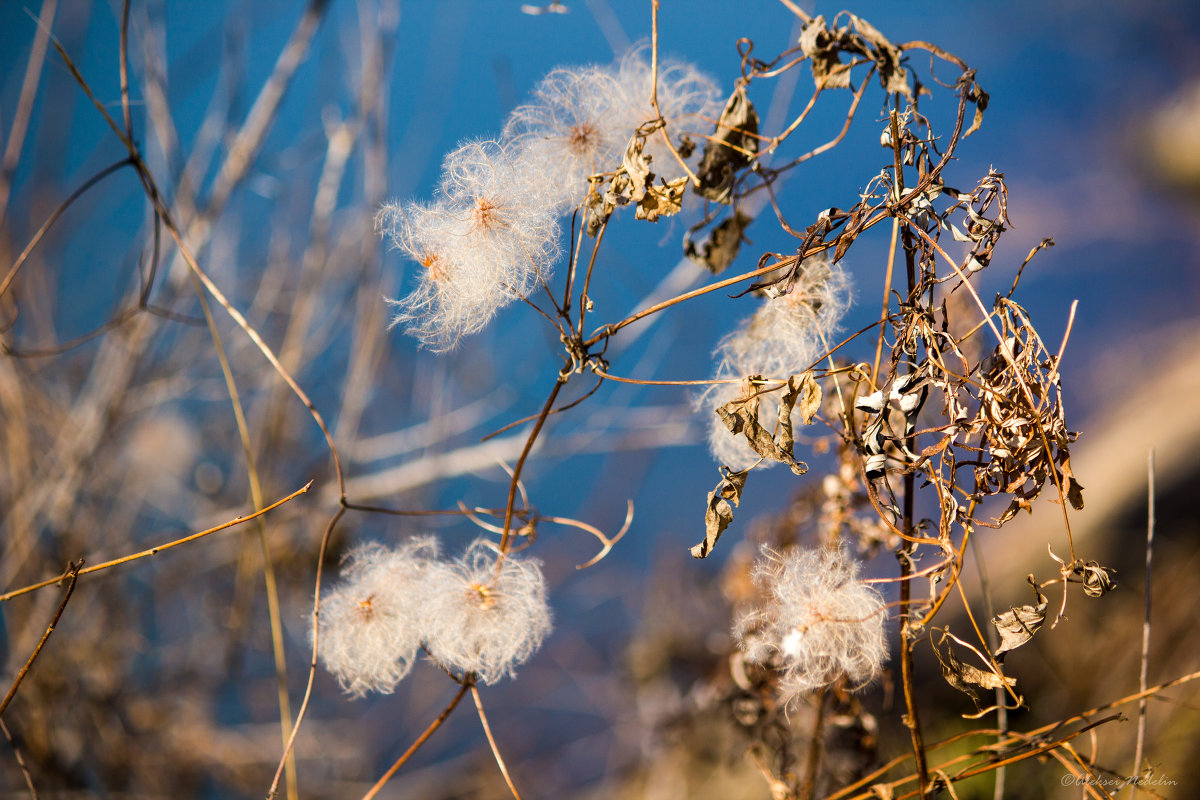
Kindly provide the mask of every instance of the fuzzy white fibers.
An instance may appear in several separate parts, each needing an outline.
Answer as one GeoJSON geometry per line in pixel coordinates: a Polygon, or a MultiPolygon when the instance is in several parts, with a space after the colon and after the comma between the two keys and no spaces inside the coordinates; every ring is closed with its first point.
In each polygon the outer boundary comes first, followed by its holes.
{"type": "Polygon", "coordinates": [[[549,280],[552,263],[558,254],[558,216],[540,179],[530,171],[530,166],[512,146],[494,141],[470,141],[445,156],[440,190],[447,213],[457,220],[456,230],[464,230],[459,259],[464,270],[472,274],[487,275],[509,290],[513,298],[526,296],[539,277],[549,280]]]}
{"type": "Polygon", "coordinates": [[[766,298],[756,313],[744,321],[739,328],[720,342],[715,352],[719,371],[736,376],[755,374],[784,378],[811,368],[833,343],[831,339],[850,304],[850,278],[839,263],[833,264],[822,254],[805,260],[790,293],[766,298]]]}
{"type": "Polygon", "coordinates": [[[438,549],[436,539],[413,539],[395,551],[378,544],[366,544],[348,554],[342,570],[343,581],[322,599],[318,620],[319,631],[318,656],[328,671],[335,676],[343,689],[355,697],[373,691],[389,694],[410,669],[420,646],[422,625],[419,606],[413,603],[413,596],[424,580],[438,549]]]}
{"type": "Polygon", "coordinates": [[[594,65],[553,69],[535,88],[531,102],[512,110],[502,137],[518,148],[531,171],[542,178],[558,211],[565,212],[583,201],[588,192],[588,176],[616,169],[632,131],[626,129],[624,116],[620,113],[621,89],[611,71],[594,65]]]}
{"type": "Polygon", "coordinates": [[[463,254],[467,228],[442,205],[429,206],[416,203],[385,205],[376,218],[376,229],[391,238],[395,246],[417,264],[416,287],[406,296],[392,302],[398,309],[392,325],[404,325],[405,331],[435,351],[452,350],[462,337],[478,332],[489,322],[499,308],[509,301],[503,286],[492,272],[467,270],[464,266],[463,254]]]}
{"type": "MultiPolygon", "coordinates": [[[[851,300],[850,280],[840,263],[832,264],[822,254],[806,260],[790,293],[766,298],[755,314],[743,321],[739,327],[720,341],[714,354],[717,364],[715,379],[728,379],[759,375],[782,380],[811,368],[833,343],[832,339],[851,300]]],[[[709,443],[715,460],[736,470],[747,469],[759,458],[741,436],[730,433],[716,413],[716,408],[753,391],[746,385],[718,384],[700,396],[699,405],[709,413],[709,443]]],[[[773,431],[778,421],[778,393],[769,393],[760,397],[759,422],[765,429],[773,431]]],[[[766,460],[759,466],[770,466],[777,462],[766,460]]]]}
{"type": "MultiPolygon", "coordinates": [[[[703,144],[694,134],[704,135],[711,132],[724,104],[717,82],[686,62],[659,59],[657,79],[657,99],[670,136],[676,144],[681,133],[691,133],[698,146],[696,154],[700,153],[703,144]]],[[[651,101],[653,71],[648,56],[648,48],[644,45],[629,50],[615,67],[615,76],[622,93],[620,104],[627,139],[640,126],[656,117],[651,101]]],[[[644,152],[652,157],[651,169],[656,175],[670,180],[685,174],[658,131],[648,137],[644,152]]]]}
{"type": "MultiPolygon", "coordinates": [[[[558,68],[547,75],[534,91],[530,102],[512,111],[502,137],[516,146],[535,174],[544,176],[548,188],[553,190],[556,209],[563,213],[583,201],[588,191],[587,177],[616,170],[630,140],[640,126],[656,117],[651,103],[652,73],[645,46],[633,48],[611,67],[590,65],[558,68]]],[[[658,67],[658,100],[670,135],[677,140],[680,133],[707,133],[722,107],[718,84],[689,64],[664,60],[658,67]]],[[[658,132],[649,135],[644,152],[652,157],[652,172],[668,179],[684,174],[658,132]]]]}
{"type": "Polygon", "coordinates": [[[437,352],[453,349],[463,337],[480,331],[502,307],[528,294],[540,279],[548,280],[558,249],[558,219],[547,195],[530,174],[527,163],[514,157],[512,149],[493,141],[466,142],[445,157],[439,200],[434,206],[416,203],[385,205],[376,218],[376,228],[422,267],[414,291],[394,303],[400,308],[392,324],[405,324],[406,331],[437,352]]]}
{"type": "Polygon", "coordinates": [[[762,606],[742,615],[735,623],[734,634],[748,661],[773,664],[780,672],[780,692],[788,703],[799,695],[830,685],[844,676],[852,690],[862,688],[878,677],[888,654],[884,632],[886,615],[882,598],[874,588],[858,580],[859,564],[842,549],[805,550],[794,548],[782,554],[764,547],[752,577],[767,599],[762,606]]]}
{"type": "Polygon", "coordinates": [[[540,562],[510,554],[503,557],[503,561],[497,568],[498,550],[487,539],[477,539],[456,562],[439,564],[429,587],[426,644],[432,657],[449,669],[475,674],[488,685],[514,673],[516,666],[526,661],[540,646],[551,628],[551,618],[540,562]]]}

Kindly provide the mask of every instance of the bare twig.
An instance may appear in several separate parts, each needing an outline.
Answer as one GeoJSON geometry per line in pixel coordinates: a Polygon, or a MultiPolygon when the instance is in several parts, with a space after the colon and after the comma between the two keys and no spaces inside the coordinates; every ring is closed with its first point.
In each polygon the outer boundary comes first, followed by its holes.
{"type": "Polygon", "coordinates": [[[314,580],[314,599],[311,626],[312,650],[306,686],[290,735],[287,739],[271,784],[266,796],[270,800],[277,796],[278,787],[295,745],[295,741],[307,710],[315,680],[317,666],[319,643],[319,619],[321,595],[321,582],[326,554],[334,530],[347,509],[343,506],[335,513],[326,526],[321,539],[316,565],[316,574],[314,580]]]}
{"type": "Polygon", "coordinates": [[[394,775],[445,721],[454,710],[465,695],[468,690],[474,690],[473,681],[467,680],[461,684],[457,693],[439,715],[418,737],[413,743],[379,779],[363,797],[362,800],[372,800],[394,775]]]}
{"type": "Polygon", "coordinates": [[[22,774],[32,800],[38,800],[39,796],[30,773],[17,742],[14,738],[7,724],[0,718],[0,728],[13,751],[14,757],[22,774]]]}
{"type": "Polygon", "coordinates": [[[19,160],[31,116],[57,6],[57,0],[43,0],[42,8],[37,21],[37,29],[27,63],[16,110],[13,116],[0,168],[0,227],[3,227],[12,186],[12,179],[19,160]]]}
{"type": "Polygon", "coordinates": [[[514,784],[508,769],[501,755],[484,711],[480,695],[476,685],[472,682],[469,687],[486,737],[505,782],[515,800],[522,800],[520,795],[514,784]]]}
{"type": "Polygon", "coordinates": [[[29,657],[17,675],[8,691],[0,704],[0,718],[14,697],[20,685],[28,673],[32,665],[56,627],[73,593],[83,562],[79,561],[73,564],[66,574],[68,584],[58,608],[42,636],[29,657]]]}
{"type": "Polygon", "coordinates": [[[124,167],[134,165],[133,158],[126,158],[105,168],[87,180],[54,210],[38,229],[0,282],[0,298],[4,295],[11,285],[17,273],[43,238],[70,206],[100,181],[124,167]]]}
{"type": "MultiPolygon", "coordinates": [[[[1154,450],[1148,453],[1147,474],[1147,520],[1144,605],[1144,616],[1139,678],[1139,690],[1144,693],[1147,687],[1149,650],[1151,630],[1152,569],[1154,535],[1156,522],[1155,515],[1155,473],[1154,450]]],[[[1143,697],[1139,702],[1138,713],[1138,725],[1132,779],[1131,800],[1137,796],[1143,762],[1147,716],[1147,698],[1143,697]]]]}
{"type": "MultiPolygon", "coordinates": [[[[199,539],[257,518],[288,502],[298,496],[307,492],[312,485],[311,481],[298,490],[272,504],[244,517],[240,516],[222,524],[155,547],[89,567],[78,569],[78,575],[85,575],[130,562],[142,558],[156,555],[161,552],[199,539]]],[[[57,583],[71,575],[72,570],[58,576],[18,589],[0,595],[0,602],[4,602],[16,597],[57,583]]]]}

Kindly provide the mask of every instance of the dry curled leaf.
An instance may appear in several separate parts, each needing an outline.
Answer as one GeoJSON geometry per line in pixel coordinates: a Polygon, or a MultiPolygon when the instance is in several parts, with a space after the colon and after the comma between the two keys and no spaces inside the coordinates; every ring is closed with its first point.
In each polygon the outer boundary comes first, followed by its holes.
{"type": "Polygon", "coordinates": [[[621,168],[612,181],[611,190],[619,197],[628,200],[637,201],[641,199],[654,176],[650,169],[652,158],[643,152],[645,141],[643,137],[635,135],[628,144],[623,156],[621,168]]]}
{"type": "Polygon", "coordinates": [[[838,37],[828,29],[823,15],[818,15],[810,20],[805,26],[799,39],[800,48],[804,55],[809,57],[814,81],[817,87],[832,88],[845,88],[849,86],[850,78],[849,70],[839,70],[841,63],[839,56],[838,37]]]}
{"type": "Polygon", "coordinates": [[[604,222],[609,218],[617,206],[623,206],[631,202],[640,203],[652,185],[654,175],[650,169],[652,157],[644,153],[645,136],[635,135],[630,139],[623,156],[621,167],[610,177],[602,183],[603,189],[598,185],[591,191],[587,203],[589,212],[586,230],[589,236],[595,236],[604,222]]]}
{"type": "Polygon", "coordinates": [[[965,86],[964,90],[966,100],[975,104],[975,110],[972,122],[968,129],[964,132],[963,138],[969,137],[981,127],[984,113],[988,107],[990,95],[979,86],[974,80],[974,70],[969,70],[959,79],[965,86]]]}
{"type": "Polygon", "coordinates": [[[823,402],[823,392],[820,384],[816,381],[813,371],[810,370],[800,375],[793,375],[788,380],[789,391],[797,394],[797,407],[800,412],[803,425],[811,425],[823,402]]]}
{"type": "Polygon", "coordinates": [[[867,21],[850,14],[850,24],[830,31],[822,14],[815,17],[804,27],[799,42],[801,51],[809,57],[815,84],[819,88],[848,88],[850,84],[850,69],[844,69],[839,55],[843,52],[863,56],[874,61],[883,87],[887,92],[897,93],[912,98],[907,69],[901,64],[903,51],[892,43],[867,21]]]}
{"type": "Polygon", "coordinates": [[[739,84],[728,100],[717,124],[715,132],[706,143],[704,153],[696,175],[700,182],[694,190],[707,199],[726,204],[732,202],[732,189],[739,172],[750,164],[752,158],[758,151],[758,115],[746,94],[744,85],[739,84]]]}
{"type": "Polygon", "coordinates": [[[794,474],[800,475],[809,471],[806,463],[796,460],[793,453],[794,442],[792,433],[791,414],[798,400],[803,396],[804,402],[800,408],[806,425],[810,423],[819,409],[821,396],[819,387],[810,371],[801,375],[791,376],[786,384],[786,390],[780,395],[778,413],[779,429],[777,437],[760,423],[758,416],[760,401],[754,393],[754,384],[764,380],[762,376],[751,376],[747,378],[743,396],[718,407],[716,412],[732,435],[744,437],[748,445],[761,457],[787,464],[794,474]]]}
{"type": "Polygon", "coordinates": [[[707,505],[705,517],[706,531],[704,540],[691,548],[690,552],[694,558],[704,558],[710,553],[723,532],[733,521],[733,508],[739,504],[741,493],[744,488],[748,471],[734,472],[725,467],[720,467],[722,479],[713,491],[707,494],[707,505]]]}
{"type": "Polygon", "coordinates": [[[682,197],[689,179],[685,176],[656,186],[649,186],[637,204],[635,214],[636,219],[656,222],[660,217],[672,215],[680,211],[682,203],[682,197]]]}
{"type": "Polygon", "coordinates": [[[858,35],[868,42],[879,71],[880,80],[885,91],[902,94],[908,97],[912,96],[907,70],[901,65],[902,51],[881,34],[873,25],[854,15],[849,16],[858,35]]]}
{"type": "Polygon", "coordinates": [[[978,708],[982,695],[979,689],[992,690],[999,688],[1013,688],[1017,679],[1003,675],[991,670],[984,670],[965,663],[959,658],[950,644],[946,642],[947,638],[957,641],[961,640],[944,630],[937,644],[930,639],[931,646],[942,667],[943,675],[948,684],[971,697],[978,708]],[[939,645],[945,645],[944,650],[939,649],[939,645]]]}
{"type": "Polygon", "coordinates": [[[996,628],[1001,638],[1001,642],[994,655],[997,662],[1002,661],[1005,654],[1027,643],[1037,632],[1044,623],[1047,609],[1047,601],[1033,576],[1029,575],[1027,579],[1036,594],[1036,604],[1015,607],[992,618],[992,623],[996,628]]]}
{"type": "Polygon", "coordinates": [[[1067,429],[1062,400],[1061,378],[1056,356],[1049,353],[1022,306],[1004,297],[998,297],[994,306],[1001,333],[1000,345],[978,366],[978,416],[960,427],[982,434],[982,457],[976,469],[976,493],[981,496],[1005,493],[1012,495],[1012,501],[996,522],[1005,523],[1023,509],[1028,511],[1047,483],[1062,485],[1067,501],[1077,508],[1083,508],[1082,488],[1071,473],[1069,447],[1078,435],[1067,429]]]}
{"type": "Polygon", "coordinates": [[[1089,597],[1098,598],[1115,588],[1117,584],[1115,577],[1117,573],[1115,569],[1102,566],[1096,561],[1092,560],[1082,563],[1076,562],[1071,571],[1081,578],[1085,594],[1089,597]]]}
{"type": "Polygon", "coordinates": [[[744,231],[754,219],[735,209],[732,214],[713,227],[707,238],[698,245],[689,235],[702,226],[698,225],[689,230],[689,234],[685,239],[685,256],[704,266],[714,275],[720,273],[733,263],[745,238],[744,231]]]}

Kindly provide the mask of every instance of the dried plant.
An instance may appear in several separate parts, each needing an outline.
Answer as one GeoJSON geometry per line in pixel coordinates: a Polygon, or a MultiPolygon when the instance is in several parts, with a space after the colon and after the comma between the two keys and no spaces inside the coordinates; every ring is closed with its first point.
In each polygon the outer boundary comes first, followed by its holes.
{"type": "MultiPolygon", "coordinates": [[[[606,65],[557,66],[507,118],[447,154],[432,198],[386,201],[382,105],[398,8],[361,6],[364,51],[349,119],[326,121],[326,146],[301,258],[275,254],[261,276],[224,267],[221,232],[327,4],[314,0],[300,19],[271,77],[220,159],[200,140],[185,158],[159,81],[152,18],[126,1],[120,19],[119,116],[109,109],[65,47],[40,30],[121,147],[121,157],[65,200],[10,258],[15,225],[4,230],[0,390],[4,427],[2,600],[17,668],[1,706],[24,783],[60,790],[197,793],[212,780],[243,794],[300,796],[303,776],[294,754],[331,763],[342,740],[313,707],[339,707],[320,687],[326,671],[350,697],[449,680],[454,696],[440,709],[413,703],[424,730],[363,795],[374,798],[435,735],[469,692],[506,790],[538,776],[512,774],[504,757],[520,740],[490,723],[481,698],[509,678],[524,682],[547,644],[558,575],[535,556],[547,523],[589,534],[580,569],[601,563],[633,525],[631,508],[619,532],[536,510],[525,470],[553,415],[580,421],[601,384],[639,384],[694,398],[694,429],[707,430],[720,477],[713,491],[692,487],[704,533],[691,555],[727,559],[715,605],[726,618],[697,628],[693,684],[643,715],[679,734],[693,759],[717,738],[761,775],[772,798],[928,797],[989,774],[1001,796],[1006,768],[1047,758],[1097,797],[1111,775],[1133,782],[1144,764],[1108,769],[1072,742],[1115,718],[1097,710],[1018,732],[1006,712],[1024,706],[1026,676],[1004,658],[1057,626],[1069,607],[1110,593],[1116,573],[1076,548],[1069,524],[1085,495],[1073,472],[1060,369],[1074,317],[1059,344],[1047,343],[1017,298],[1021,274],[1048,239],[1019,264],[1004,265],[996,247],[1011,227],[1004,174],[958,175],[955,154],[983,123],[990,99],[966,61],[923,40],[897,44],[857,15],[809,16],[786,0],[778,13],[803,31],[792,47],[763,60],[746,38],[733,42],[742,63],[723,104],[718,81],[685,61],[660,58],[657,0],[649,2],[650,39],[606,65]],[[542,408],[505,426],[522,432],[405,473],[371,473],[361,424],[373,398],[397,391],[386,351],[386,286],[372,229],[413,269],[392,323],[443,358],[455,358],[511,304],[547,326],[562,350],[542,368],[548,389],[542,408]],[[34,272],[39,243],[70,204],[120,169],[136,176],[148,217],[138,270],[118,312],[79,341],[58,341],[55,288],[34,272]],[[623,318],[593,300],[615,277],[605,247],[619,226],[678,217],[689,221],[683,249],[702,288],[651,299],[623,318]],[[699,296],[733,292],[709,372],[644,381],[622,374],[621,353],[642,319],[687,312],[699,296]],[[995,536],[1044,494],[1060,504],[1062,525],[1047,525],[1048,559],[1028,566],[1027,603],[1004,610],[979,607],[962,586],[976,536],[995,536]],[[269,639],[280,734],[258,737],[253,754],[215,732],[210,710],[254,629],[269,639]],[[836,154],[850,127],[879,125],[881,149],[840,162],[861,174],[856,197],[835,197],[810,221],[787,220],[782,200],[799,165],[836,154]],[[467,489],[455,509],[373,502],[440,476],[479,473],[481,459],[504,461],[506,498],[489,506],[467,489]],[[146,631],[125,621],[129,608],[221,607],[195,624],[226,647],[189,646],[190,631],[146,631]],[[121,709],[135,747],[119,757],[83,756],[72,734],[105,726],[96,697],[121,709]],[[797,70],[812,77],[812,97],[793,121],[769,131],[754,105],[797,70]],[[397,517],[450,518],[485,531],[461,552],[440,534],[403,535],[385,523],[397,517]],[[786,463],[797,486],[786,512],[763,523],[762,469],[786,463]],[[843,103],[845,124],[825,143],[803,152],[797,143],[816,105],[843,103]],[[937,680],[963,694],[947,704],[970,725],[931,743],[928,721],[937,680]],[[300,696],[288,676],[288,614],[308,619],[307,679],[300,696]],[[140,701],[130,677],[148,673],[179,691],[178,707],[140,701]],[[136,42],[150,131],[133,126],[129,48],[136,42]],[[125,533],[162,517],[200,532],[147,542],[125,533]],[[327,476],[301,511],[292,477],[328,461],[327,476]],[[345,223],[334,211],[352,152],[362,173],[345,223]],[[213,554],[201,569],[154,557],[203,538],[189,549],[213,554]],[[72,624],[82,590],[112,624],[72,624]],[[880,313],[858,331],[845,320],[882,293],[880,313]],[[872,261],[859,242],[890,235],[885,263],[872,261]],[[982,279],[999,271],[1008,292],[986,299],[982,279]],[[253,625],[255,582],[263,582],[266,622],[253,625]],[[121,577],[92,586],[91,574],[133,562],[121,577]],[[230,405],[218,418],[191,409],[216,398],[230,405]],[[241,542],[210,536],[243,525],[241,542]],[[895,695],[899,709],[886,706],[873,686],[895,695]],[[336,581],[324,570],[345,549],[336,581]],[[946,608],[961,598],[966,623],[946,608]],[[92,564],[93,553],[129,554],[92,564]],[[146,155],[153,134],[162,159],[146,155]]],[[[684,646],[688,603],[671,602],[640,633],[631,684],[660,686],[684,646]]],[[[446,419],[432,419],[419,435],[441,436],[446,419]]],[[[417,461],[390,438],[388,456],[417,461]]],[[[1167,683],[1110,705],[1160,693],[1167,683]]],[[[557,2],[527,13],[568,10],[557,2]]]]}

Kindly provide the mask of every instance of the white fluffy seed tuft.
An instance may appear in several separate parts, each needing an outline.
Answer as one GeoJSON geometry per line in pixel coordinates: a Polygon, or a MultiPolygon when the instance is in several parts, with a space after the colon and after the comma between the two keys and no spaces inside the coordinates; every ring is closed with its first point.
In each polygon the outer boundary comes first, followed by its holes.
{"type": "Polygon", "coordinates": [[[319,616],[318,656],[328,671],[335,676],[343,689],[353,696],[361,696],[371,691],[389,693],[409,671],[420,647],[421,635],[420,609],[411,603],[411,595],[424,581],[430,564],[437,555],[437,542],[432,539],[415,539],[395,551],[378,544],[368,544],[353,551],[347,556],[343,570],[343,582],[322,600],[319,616]]]}
{"type": "Polygon", "coordinates": [[[440,191],[445,204],[445,210],[465,232],[460,257],[465,272],[486,276],[480,280],[493,281],[503,286],[513,299],[526,296],[539,277],[549,280],[551,267],[558,254],[558,234],[557,213],[551,208],[543,180],[530,171],[530,166],[513,146],[493,141],[472,141],[461,145],[445,157],[440,191]]]}
{"type": "MultiPolygon", "coordinates": [[[[394,302],[399,307],[394,322],[435,351],[453,350],[464,337],[478,332],[507,304],[527,296],[540,283],[547,283],[560,249],[558,217],[585,201],[591,175],[614,172],[635,129],[655,116],[650,104],[651,71],[643,49],[635,49],[612,67],[587,66],[555,69],[535,88],[533,100],[511,112],[500,141],[468,141],[445,156],[437,204],[388,204],[376,217],[376,229],[421,266],[413,292],[394,302]]],[[[720,106],[716,84],[690,65],[663,61],[658,72],[658,96],[665,121],[672,134],[708,130],[720,106]]],[[[667,179],[683,173],[660,135],[649,135],[645,152],[653,157],[654,173],[667,179]]]]}
{"type": "Polygon", "coordinates": [[[621,88],[610,70],[589,66],[556,68],[546,76],[534,91],[532,101],[513,110],[506,124],[503,137],[517,147],[533,173],[542,176],[557,211],[565,212],[582,202],[587,194],[589,176],[613,169],[620,163],[621,154],[630,135],[619,112],[622,95],[621,88]]]}
{"type": "Polygon", "coordinates": [[[439,202],[433,205],[415,203],[386,205],[376,217],[376,229],[419,265],[415,288],[409,295],[394,302],[399,308],[392,324],[403,324],[407,332],[435,351],[452,350],[463,337],[481,331],[502,307],[528,294],[539,281],[548,280],[558,251],[558,221],[542,182],[529,172],[529,163],[515,157],[514,149],[492,141],[467,142],[445,157],[439,202]]]}
{"type": "Polygon", "coordinates": [[[476,675],[488,685],[514,673],[516,666],[525,662],[539,647],[551,628],[551,618],[540,562],[508,554],[498,566],[498,552],[491,542],[481,538],[473,543],[458,561],[442,564],[432,577],[435,587],[431,593],[426,644],[433,658],[449,669],[476,675]]]}
{"type": "Polygon", "coordinates": [[[389,693],[408,672],[422,647],[443,667],[464,674],[472,673],[489,685],[515,673],[515,669],[538,650],[552,626],[541,562],[509,554],[501,560],[497,547],[485,539],[476,540],[457,561],[439,561],[437,541],[431,537],[415,539],[394,550],[375,543],[356,549],[346,558],[342,582],[323,599],[319,615],[319,659],[347,693],[358,697],[371,691],[389,693]]]}
{"type": "Polygon", "coordinates": [[[840,264],[831,264],[823,254],[806,260],[790,293],[766,298],[756,313],[744,321],[739,328],[720,342],[715,352],[718,362],[718,370],[736,376],[756,374],[784,378],[811,368],[833,344],[831,340],[851,302],[850,279],[840,264]]]}
{"type": "Polygon", "coordinates": [[[786,702],[845,678],[851,690],[861,689],[878,677],[887,656],[884,626],[886,615],[882,598],[874,588],[858,580],[859,565],[842,549],[801,550],[793,549],[781,554],[764,547],[752,578],[766,596],[764,604],[738,618],[733,631],[748,661],[774,665],[780,672],[780,691],[786,702]]]}
{"type": "MultiPolygon", "coordinates": [[[[720,90],[716,82],[689,63],[664,59],[659,61],[657,79],[657,99],[669,133],[677,143],[680,134],[691,133],[693,138],[711,132],[722,107],[720,90]]],[[[638,127],[656,118],[651,99],[653,71],[648,56],[648,47],[644,45],[630,49],[616,66],[615,75],[623,96],[619,104],[624,126],[628,131],[626,141],[638,127]]],[[[652,157],[652,170],[656,175],[669,180],[685,174],[658,131],[648,137],[644,152],[652,157]]]]}

